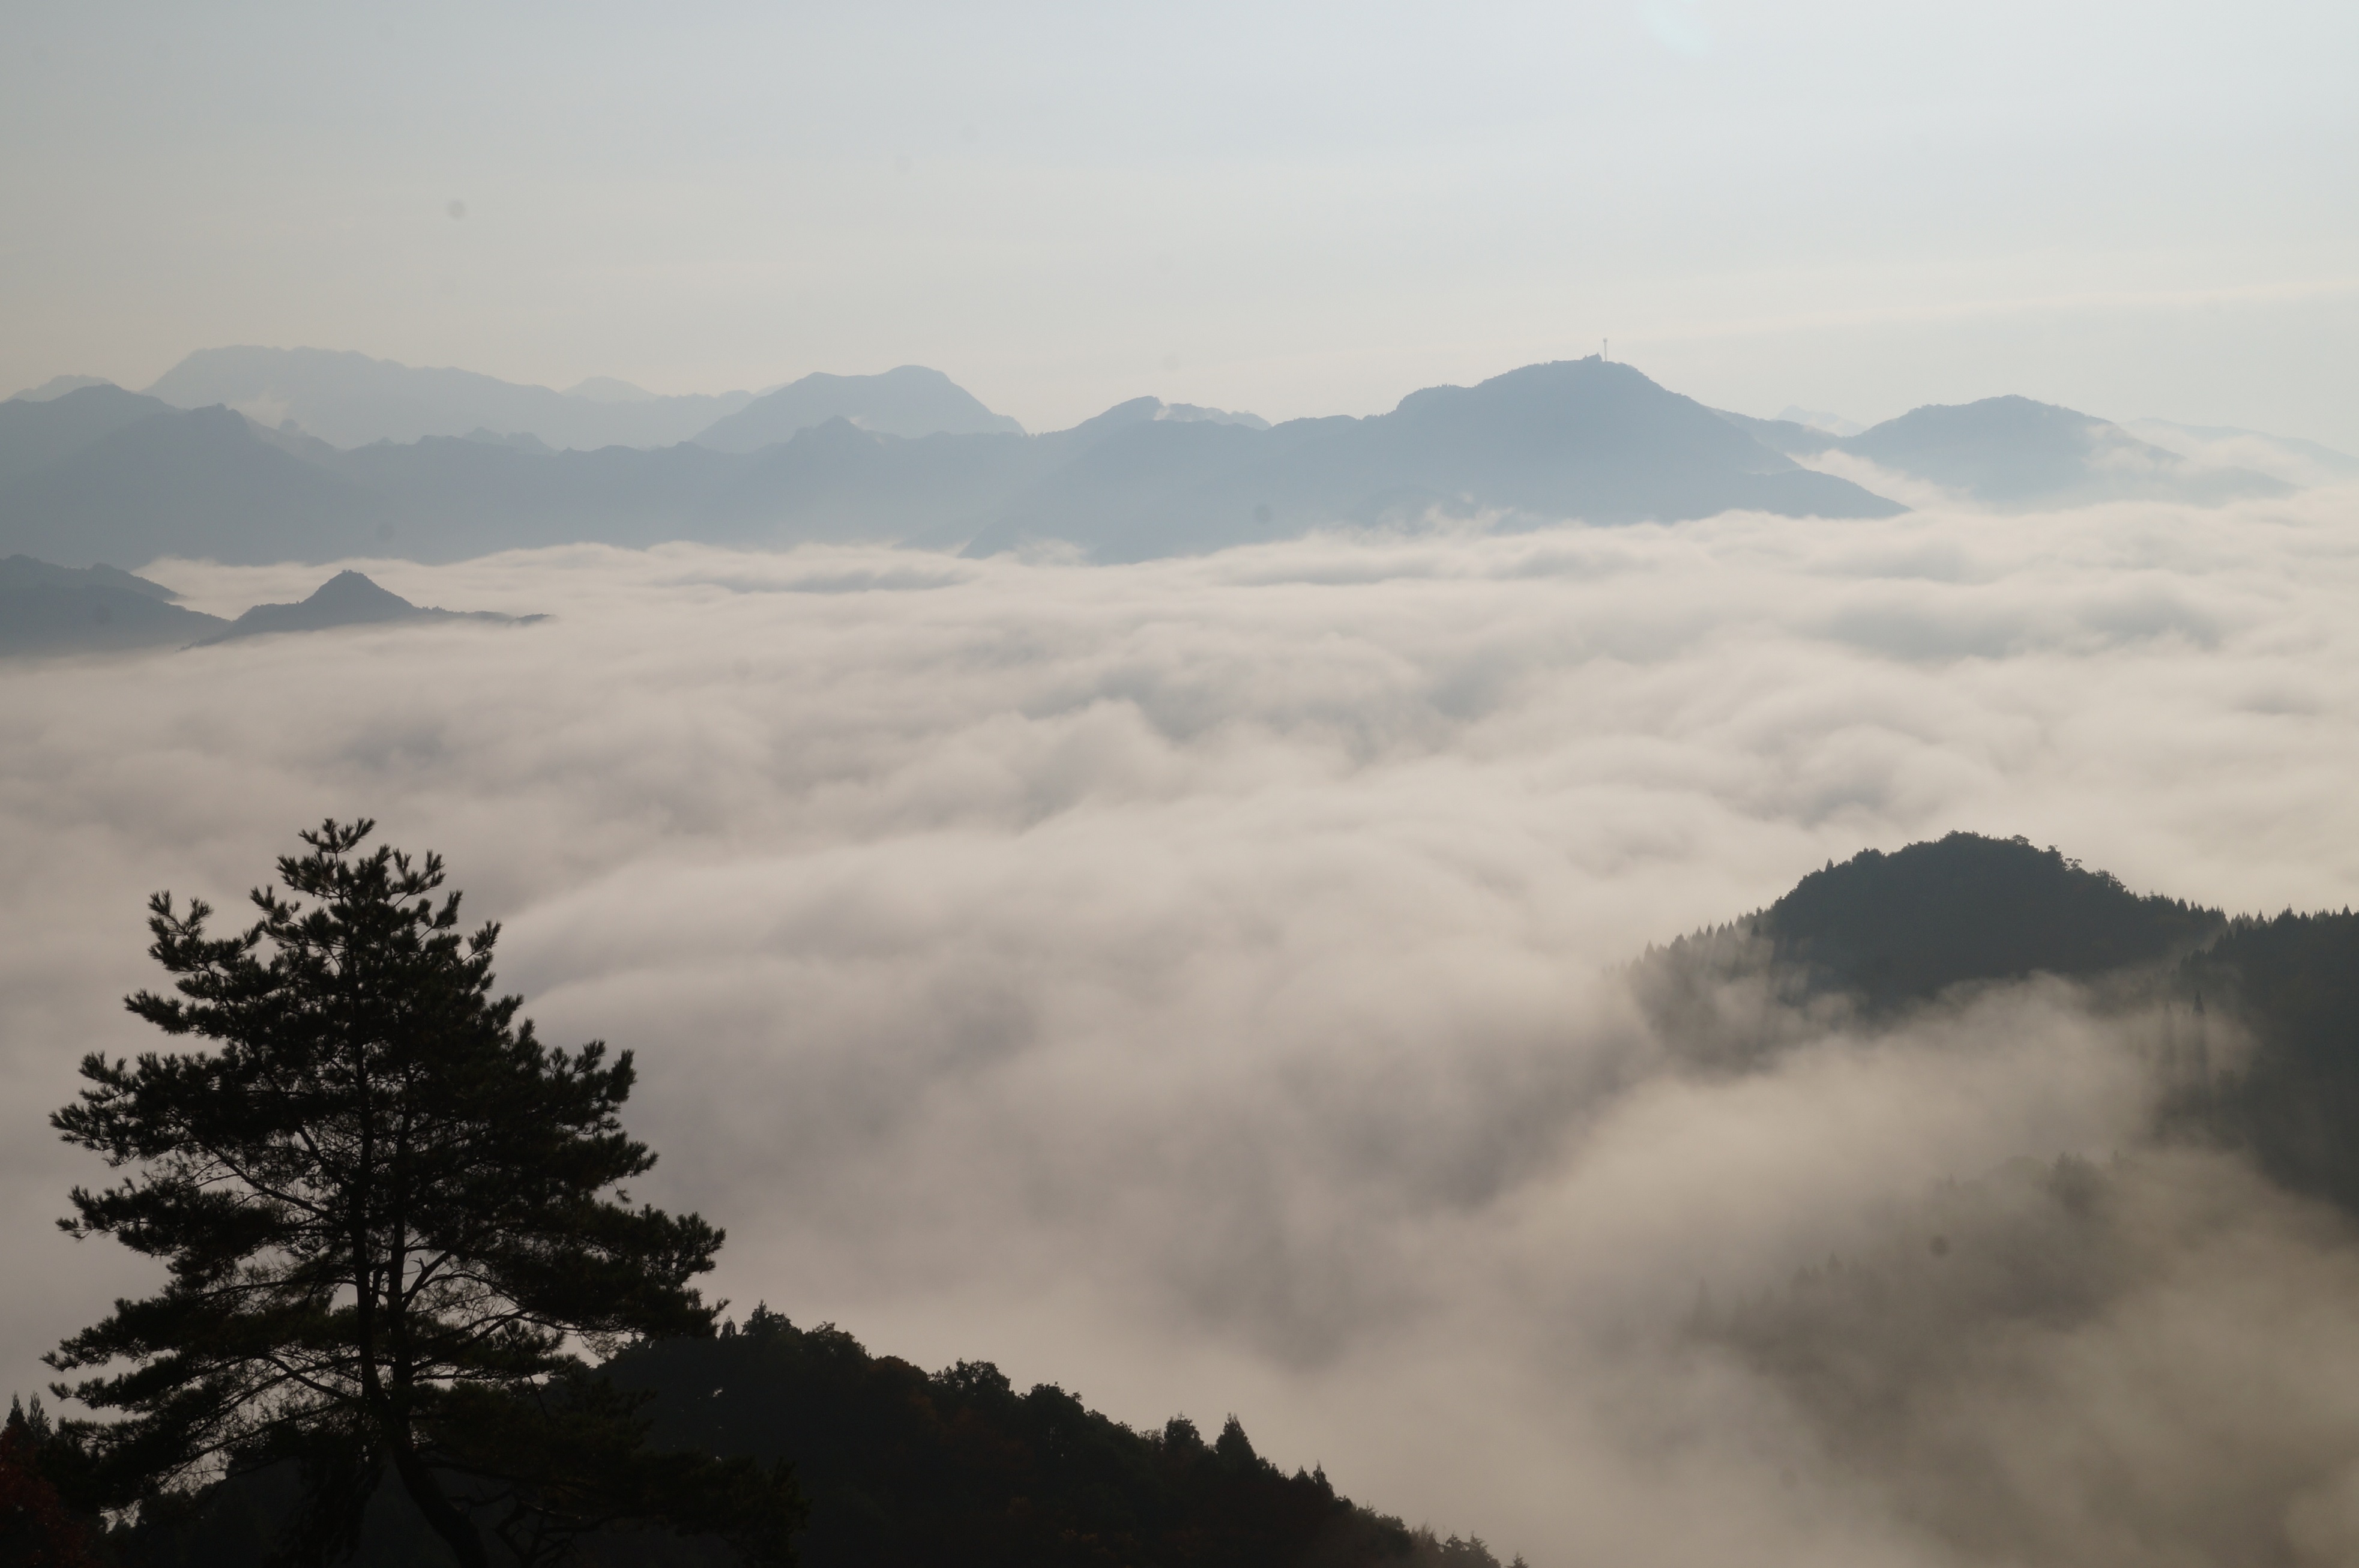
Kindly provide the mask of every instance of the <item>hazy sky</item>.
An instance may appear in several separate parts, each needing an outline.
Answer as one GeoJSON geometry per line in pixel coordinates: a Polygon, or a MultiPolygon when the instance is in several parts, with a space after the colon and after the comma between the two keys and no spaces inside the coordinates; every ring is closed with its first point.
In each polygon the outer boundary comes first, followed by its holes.
{"type": "Polygon", "coordinates": [[[234,343],[333,346],[556,385],[612,374],[668,392],[766,385],[806,372],[933,364],[1034,429],[1059,427],[1141,391],[1285,416],[1381,409],[1412,388],[1593,350],[1601,339],[1674,388],[1755,413],[1798,403],[1861,419],[2012,390],[2109,415],[2245,424],[2359,448],[2359,12],[2347,5],[1993,0],[1973,5],[1711,0],[1409,5],[1364,4],[327,6],[8,4],[0,35],[0,391],[76,372],[144,385],[192,348],[234,343]]]}

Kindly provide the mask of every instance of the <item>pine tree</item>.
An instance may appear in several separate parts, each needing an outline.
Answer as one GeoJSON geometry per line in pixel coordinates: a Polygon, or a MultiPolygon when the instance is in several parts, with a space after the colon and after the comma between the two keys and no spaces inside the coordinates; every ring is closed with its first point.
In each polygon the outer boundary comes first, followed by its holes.
{"type": "Polygon", "coordinates": [[[72,1517],[39,1465],[41,1452],[52,1440],[52,1430],[37,1396],[28,1414],[20,1400],[13,1397],[8,1416],[0,1428],[0,1563],[14,1568],[98,1568],[85,1524],[72,1517]]]}
{"type": "Polygon", "coordinates": [[[174,996],[140,991],[127,1007],[170,1035],[214,1042],[215,1050],[83,1061],[81,1097],[51,1118],[61,1134],[126,1173],[104,1191],[74,1190],[67,1232],[107,1236],[169,1265],[168,1284],[67,1340],[49,1359],[57,1370],[102,1372],[60,1391],[125,1420],[69,1422],[68,1438],[87,1451],[92,1501],[115,1508],[184,1493],[235,1466],[299,1465],[306,1503],[281,1546],[289,1561],[325,1562],[351,1549],[368,1497],[389,1475],[465,1568],[488,1568],[496,1541],[520,1563],[548,1561],[582,1532],[625,1521],[727,1534],[762,1562],[785,1563],[801,1506],[785,1469],[646,1451],[647,1417],[578,1359],[651,1337],[711,1335],[714,1314],[690,1281],[710,1269],[723,1235],[699,1217],[634,1205],[618,1185],[646,1173],[656,1159],[617,1119],[635,1081],[631,1053],[545,1048],[515,997],[493,995],[494,924],[463,936],[439,856],[360,850],[375,824],[326,822],[277,866],[285,890],[255,889],[256,922],[234,936],[208,937],[206,903],[150,899],[151,953],[176,981],[174,996]]]}

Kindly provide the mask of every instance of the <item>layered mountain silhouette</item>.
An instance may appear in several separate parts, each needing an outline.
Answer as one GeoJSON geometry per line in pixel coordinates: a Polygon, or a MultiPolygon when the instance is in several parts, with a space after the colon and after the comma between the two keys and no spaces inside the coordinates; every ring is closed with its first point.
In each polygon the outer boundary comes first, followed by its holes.
{"type": "MultiPolygon", "coordinates": [[[[1065,430],[1027,436],[935,373],[912,366],[870,377],[812,376],[747,404],[688,441],[578,450],[469,416],[450,433],[347,448],[217,406],[188,409],[104,384],[0,404],[0,549],[71,565],[137,563],[169,555],[250,563],[383,556],[441,562],[508,549],[588,541],[636,548],[677,539],[767,549],[813,541],[896,542],[985,555],[1041,543],[1097,561],[1137,561],[1298,536],[1321,528],[1422,528],[1461,519],[1504,530],[1574,520],[1602,525],[1692,520],[1732,510],[1841,518],[1886,517],[1905,508],[1854,481],[1805,465],[1841,453],[2005,507],[2136,496],[2204,501],[2286,493],[2285,483],[2238,467],[2206,467],[2086,415],[2013,397],[1917,411],[1855,435],[1713,412],[1630,367],[1594,358],[1527,366],[1473,386],[1427,388],[1377,417],[1302,419],[1280,423],[1141,397],[1065,430]]],[[[650,407],[605,387],[597,397],[522,389],[606,411],[650,407]]]]}
{"type": "Polygon", "coordinates": [[[109,436],[167,411],[160,402],[101,381],[47,398],[20,397],[0,405],[0,489],[90,448],[109,436]]]}
{"type": "MultiPolygon", "coordinates": [[[[720,451],[752,452],[836,417],[863,428],[911,438],[934,433],[1021,432],[1016,421],[993,412],[939,372],[912,365],[871,376],[815,374],[767,392],[663,397],[611,377],[593,377],[562,392],[456,369],[415,367],[345,351],[242,347],[206,349],[189,355],[147,389],[148,396],[182,409],[224,405],[273,430],[288,426],[340,449],[443,437],[502,440],[551,449],[588,451],[615,445],[652,450],[695,439],[720,451]]],[[[85,378],[62,377],[27,397],[56,397],[85,378]]]]}
{"type": "Polygon", "coordinates": [[[110,566],[60,567],[19,554],[0,559],[0,657],[62,655],[208,646],[266,634],[305,632],[392,623],[464,621],[516,625],[542,619],[488,612],[460,612],[414,604],[354,571],[340,572],[300,603],[256,604],[233,621],[184,608],[173,589],[110,566]]]}
{"type": "Polygon", "coordinates": [[[2124,428],[2139,439],[2204,466],[2245,468],[2298,486],[2359,481],[2359,458],[2311,441],[2234,427],[2197,426],[2154,419],[2127,421],[2124,428]]]}
{"type": "Polygon", "coordinates": [[[1950,489],[1985,505],[2006,507],[2069,506],[2112,499],[2170,500],[2212,505],[2237,498],[2289,495],[2292,485],[2248,469],[2206,467],[2104,419],[2017,396],[2003,396],[1963,405],[1930,405],[1850,436],[1791,420],[1761,420],[1733,414],[1723,416],[1765,443],[1793,457],[1812,457],[1836,451],[1950,489]]]}
{"type": "Polygon", "coordinates": [[[1010,502],[1002,517],[974,538],[968,552],[984,555],[1038,539],[1080,544],[1093,560],[1136,560],[1297,535],[1321,525],[1411,525],[1439,514],[1525,526],[1577,518],[1597,524],[1688,520],[1741,508],[1789,516],[1886,517],[1906,509],[1847,481],[1809,471],[1630,366],[1593,358],[1527,366],[1469,387],[1434,387],[1413,394],[1385,416],[1295,420],[1268,429],[1161,419],[1153,398],[1119,406],[1071,434],[1090,436],[1072,461],[1010,502]]]}
{"type": "Polygon", "coordinates": [[[115,385],[103,377],[82,375],[59,375],[35,387],[28,388],[14,395],[15,399],[29,401],[46,401],[83,387],[115,385]]]}
{"type": "Polygon", "coordinates": [[[229,623],[171,603],[179,596],[165,586],[110,567],[60,568],[18,554],[0,560],[0,657],[81,654],[184,646],[224,629],[229,623]]]}
{"type": "MultiPolygon", "coordinates": [[[[767,547],[820,539],[895,541],[987,553],[1045,539],[1106,561],[1191,553],[1331,526],[1419,526],[1437,516],[1482,518],[1502,528],[1580,518],[1600,523],[1689,519],[1742,507],[1791,516],[1879,517],[1902,508],[1847,481],[1810,471],[1628,366],[1591,360],[1527,367],[1470,388],[1430,388],[1379,417],[1301,419],[1269,428],[1249,418],[1140,397],[1067,430],[1038,436],[987,430],[901,437],[835,417],[748,452],[688,441],[655,450],[539,451],[491,429],[342,451],[311,436],[266,427],[222,407],[184,410],[111,387],[85,387],[49,401],[0,403],[0,547],[75,565],[182,556],[240,562],[337,560],[369,553],[444,561],[510,548],[586,541],[637,546],[675,539],[767,547]]],[[[908,384],[929,397],[964,395],[924,372],[908,384]]]]}
{"type": "Polygon", "coordinates": [[[334,446],[350,448],[382,441],[406,443],[434,436],[462,436],[476,429],[535,436],[551,447],[592,449],[607,445],[661,446],[685,441],[753,400],[750,391],[682,397],[617,397],[617,391],[637,392],[625,384],[599,382],[565,393],[458,369],[414,367],[348,351],[234,345],[190,354],[147,389],[148,395],[184,410],[223,405],[274,428],[286,421],[334,446]]]}
{"type": "Polygon", "coordinates": [[[250,421],[223,407],[184,411],[112,387],[89,387],[45,403],[0,403],[0,548],[69,565],[148,561],[169,553],[243,562],[336,559],[355,554],[396,512],[390,503],[324,464],[306,460],[266,441],[250,421]],[[8,474],[20,452],[32,471],[8,474]]]}
{"type": "Polygon", "coordinates": [[[905,365],[875,376],[842,376],[816,373],[754,399],[743,408],[718,420],[696,437],[698,444],[726,452],[749,452],[789,439],[803,430],[841,417],[864,430],[912,438],[934,434],[1022,434],[1022,427],[1013,419],[995,413],[940,372],[918,365],[905,365]]]}
{"type": "Polygon", "coordinates": [[[255,605],[196,645],[207,646],[261,635],[312,631],[397,622],[471,620],[501,624],[524,624],[539,616],[518,617],[490,612],[457,612],[417,605],[385,589],[359,572],[346,570],[336,574],[302,602],[255,605]]]}

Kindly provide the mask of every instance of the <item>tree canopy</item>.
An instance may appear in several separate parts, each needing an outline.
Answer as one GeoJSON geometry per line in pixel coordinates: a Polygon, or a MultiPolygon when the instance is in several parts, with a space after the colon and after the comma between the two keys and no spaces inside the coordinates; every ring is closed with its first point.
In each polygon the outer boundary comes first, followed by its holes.
{"type": "Polygon", "coordinates": [[[1136,1431],[1088,1408],[1073,1392],[1046,1383],[1020,1392],[995,1365],[965,1360],[929,1374],[897,1356],[871,1355],[852,1334],[829,1325],[806,1329],[758,1306],[745,1323],[712,1339],[653,1342],[618,1356],[611,1370],[618,1384],[656,1392],[657,1432],[687,1446],[755,1456],[792,1455],[810,1501],[810,1528],[799,1544],[805,1568],[1502,1568],[1481,1539],[1439,1538],[1343,1497],[1321,1470],[1286,1472],[1258,1453],[1234,1415],[1212,1434],[1177,1416],[1158,1430],[1136,1431]]]}
{"type": "Polygon", "coordinates": [[[124,1174],[103,1190],[75,1189],[65,1229],[79,1238],[105,1235],[168,1266],[168,1283],[63,1342],[50,1366],[89,1376],[57,1389],[119,1420],[71,1423],[88,1502],[116,1508],[169,1498],[234,1469],[293,1465],[305,1502],[278,1548],[288,1561],[326,1562],[350,1550],[369,1498],[390,1476],[464,1568],[547,1562],[583,1532],[629,1522],[727,1535],[757,1561],[786,1563],[801,1507],[786,1467],[649,1451],[643,1397],[619,1392],[581,1359],[656,1336],[710,1336],[715,1313],[690,1282],[711,1268],[723,1234],[697,1216],[636,1205],[623,1187],[656,1162],[618,1120],[636,1077],[631,1053],[544,1047],[515,996],[494,994],[495,923],[463,933],[440,857],[363,847],[375,824],[328,821],[277,863],[278,889],[255,889],[255,921],[234,935],[209,936],[206,903],[150,899],[151,954],[175,980],[172,996],[140,991],[126,1005],[169,1035],[212,1042],[214,1049],[82,1061],[83,1092],[52,1123],[124,1174]]]}

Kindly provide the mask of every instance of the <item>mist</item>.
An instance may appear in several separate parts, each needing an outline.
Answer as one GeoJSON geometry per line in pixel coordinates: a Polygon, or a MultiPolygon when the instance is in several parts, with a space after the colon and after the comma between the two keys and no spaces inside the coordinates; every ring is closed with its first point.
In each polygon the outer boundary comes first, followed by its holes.
{"type": "MultiPolygon", "coordinates": [[[[471,915],[506,922],[501,977],[555,1042],[601,1038],[639,1054],[632,1127],[664,1156],[643,1193],[728,1227],[716,1290],[928,1365],[984,1356],[1135,1423],[1241,1413],[1262,1452],[1394,1508],[1549,1563],[2342,1563],[2359,1542],[2359,1331],[2345,1311],[2359,1258],[2344,1223],[2212,1154],[2154,1138],[2151,1020],[2050,982],[1988,991],[1887,1027],[1800,1018],[1776,1062],[1741,1073],[1697,1066],[1636,1006],[1623,971],[1650,945],[1758,908],[1823,862],[1964,828],[2055,844],[2130,885],[2242,910],[2346,905],[2357,879],[2359,495],[2329,489],[2208,510],[2141,504],[2005,517],[1930,506],[1895,520],[1811,523],[1740,514],[1677,527],[1337,536],[1127,567],[875,550],[547,549],[444,566],[351,561],[412,601],[550,617],[533,626],[425,625],[0,668],[0,863],[21,895],[0,912],[0,1224],[27,1272],[0,1305],[0,1357],[16,1388],[45,1381],[37,1356],[149,1274],[48,1225],[99,1166],[47,1133],[81,1052],[153,1047],[116,998],[149,983],[141,903],[159,887],[239,913],[240,898],[321,814],[375,816],[391,843],[446,854],[471,915]]],[[[302,597],[327,572],[160,561],[142,570],[206,612],[302,597]]]]}

